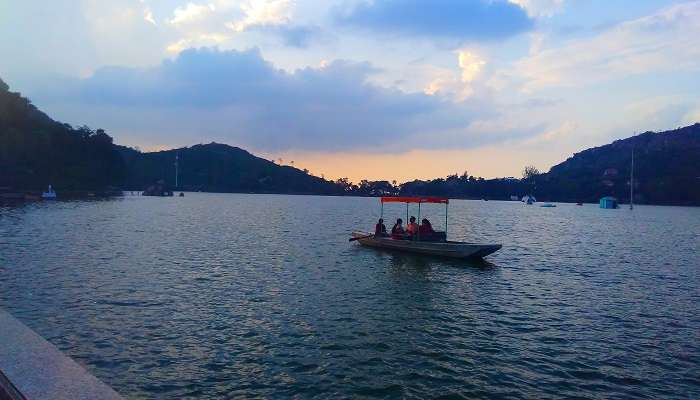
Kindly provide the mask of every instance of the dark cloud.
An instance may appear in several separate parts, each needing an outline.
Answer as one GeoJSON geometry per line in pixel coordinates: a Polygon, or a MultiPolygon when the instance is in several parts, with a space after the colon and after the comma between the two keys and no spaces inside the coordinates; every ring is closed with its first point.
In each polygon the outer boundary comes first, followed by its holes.
{"type": "Polygon", "coordinates": [[[340,23],[369,29],[377,32],[458,40],[482,40],[503,39],[530,30],[533,26],[533,22],[522,8],[505,0],[378,0],[372,3],[362,3],[348,13],[336,17],[340,23]]]}
{"type": "MultiPolygon", "coordinates": [[[[417,93],[408,93],[371,84],[367,79],[378,71],[368,63],[336,61],[319,68],[307,68],[289,72],[278,69],[264,59],[257,49],[245,51],[221,51],[203,48],[184,51],[178,57],[151,68],[112,67],[100,69],[91,78],[55,81],[53,91],[47,85],[41,88],[43,95],[36,97],[39,105],[50,105],[47,111],[70,123],[86,123],[92,126],[105,128],[119,139],[123,136],[133,143],[135,136],[143,143],[184,144],[215,140],[245,146],[257,151],[302,150],[353,150],[404,151],[411,148],[470,147],[504,139],[500,135],[469,134],[467,127],[474,118],[493,118],[489,105],[477,102],[456,104],[445,98],[417,93]]],[[[508,132],[513,138],[521,133],[508,132]]]]}
{"type": "Polygon", "coordinates": [[[309,46],[311,42],[319,40],[323,35],[321,30],[319,27],[313,26],[291,25],[286,24],[284,25],[268,25],[258,26],[252,29],[265,33],[268,33],[279,37],[285,46],[300,48],[305,48],[309,46]]]}

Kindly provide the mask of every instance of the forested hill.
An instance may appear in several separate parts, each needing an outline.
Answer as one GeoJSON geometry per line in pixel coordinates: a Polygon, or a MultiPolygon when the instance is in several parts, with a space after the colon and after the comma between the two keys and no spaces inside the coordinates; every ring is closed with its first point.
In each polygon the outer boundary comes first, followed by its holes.
{"type": "MultiPolygon", "coordinates": [[[[456,198],[470,198],[505,199],[532,193],[539,201],[596,202],[603,196],[614,196],[623,202],[629,202],[630,192],[630,173],[633,148],[635,156],[635,203],[700,206],[700,123],[686,127],[664,132],[648,132],[575,154],[565,161],[552,167],[548,173],[534,174],[522,179],[483,179],[463,174],[425,181],[417,180],[393,188],[385,182],[381,185],[387,193],[392,191],[405,195],[432,195],[456,198]]],[[[369,183],[379,187],[378,183],[369,183]]],[[[371,188],[366,192],[373,193],[371,188]]]]}
{"type": "Polygon", "coordinates": [[[7,187],[17,190],[40,190],[51,184],[64,190],[73,190],[102,189],[110,185],[118,185],[124,180],[124,163],[112,143],[112,138],[101,130],[94,131],[86,127],[75,128],[55,121],[39,110],[27,99],[17,93],[9,91],[9,87],[0,79],[0,187],[7,187]]]}
{"type": "Polygon", "coordinates": [[[344,194],[342,186],[288,166],[282,166],[255,156],[242,149],[216,143],[166,151],[143,153],[126,147],[114,145],[111,137],[101,129],[93,130],[85,126],[77,128],[55,121],[32,105],[31,101],[14,92],[0,79],[0,191],[33,192],[45,189],[51,183],[60,194],[69,191],[97,191],[112,187],[134,190],[141,190],[159,180],[165,180],[170,188],[174,188],[175,154],[179,154],[180,164],[179,185],[177,189],[228,192],[344,194]]]}
{"type": "Polygon", "coordinates": [[[613,195],[626,202],[629,201],[629,184],[633,149],[635,157],[635,201],[640,203],[690,205],[700,205],[700,123],[666,132],[647,132],[603,146],[589,149],[576,154],[562,163],[552,167],[548,173],[536,177],[536,192],[547,198],[564,201],[594,201],[605,195],[613,195]]]}
{"type": "Polygon", "coordinates": [[[334,183],[312,175],[293,167],[278,165],[268,160],[257,157],[242,149],[223,144],[212,143],[171,150],[147,153],[141,153],[129,148],[120,147],[120,151],[126,163],[128,177],[124,188],[138,190],[162,178],[170,188],[175,188],[175,161],[177,156],[179,169],[177,190],[224,192],[282,193],[342,194],[342,188],[334,183]]]}

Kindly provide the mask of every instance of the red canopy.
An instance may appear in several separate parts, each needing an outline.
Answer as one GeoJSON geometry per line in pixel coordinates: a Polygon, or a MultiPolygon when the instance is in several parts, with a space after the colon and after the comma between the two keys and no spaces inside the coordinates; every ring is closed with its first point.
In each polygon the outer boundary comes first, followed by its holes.
{"type": "Polygon", "coordinates": [[[449,203],[449,199],[440,197],[382,197],[381,200],[382,203],[398,202],[401,203],[436,203],[445,204],[449,203]]]}

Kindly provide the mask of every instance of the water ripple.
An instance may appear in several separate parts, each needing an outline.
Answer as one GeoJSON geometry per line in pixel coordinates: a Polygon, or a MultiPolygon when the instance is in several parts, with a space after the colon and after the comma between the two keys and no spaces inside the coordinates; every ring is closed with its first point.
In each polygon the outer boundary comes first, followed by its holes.
{"type": "MultiPolygon", "coordinates": [[[[163,199],[133,197],[101,202],[56,202],[0,209],[0,304],[129,398],[433,398],[456,399],[492,398],[681,399],[700,398],[700,273],[700,209],[639,206],[633,213],[561,204],[553,211],[516,203],[453,201],[450,234],[454,239],[504,242],[504,248],[484,262],[460,262],[371,250],[346,242],[351,229],[370,226],[378,216],[376,199],[259,195],[191,194],[183,198],[163,199]]],[[[385,218],[405,216],[405,208],[385,208],[385,218]]],[[[439,222],[442,208],[421,212],[439,222]]]]}

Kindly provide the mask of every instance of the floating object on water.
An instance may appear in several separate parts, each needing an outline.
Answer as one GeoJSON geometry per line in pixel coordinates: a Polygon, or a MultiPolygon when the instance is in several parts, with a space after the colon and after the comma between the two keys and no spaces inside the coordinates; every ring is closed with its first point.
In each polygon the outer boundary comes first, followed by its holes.
{"type": "Polygon", "coordinates": [[[179,195],[179,197],[184,197],[184,193],[182,192],[180,192],[179,195]]]}
{"type": "Polygon", "coordinates": [[[550,208],[556,207],[556,204],[548,203],[543,203],[545,204],[540,205],[540,207],[549,208],[550,208]]]}
{"type": "Polygon", "coordinates": [[[521,200],[521,201],[526,203],[526,204],[530,205],[534,204],[537,200],[536,199],[533,195],[525,195],[521,200]]]}
{"type": "Polygon", "coordinates": [[[41,198],[45,200],[52,200],[57,198],[56,192],[53,189],[51,184],[49,184],[48,187],[48,191],[42,193],[41,198]]]}
{"type": "Polygon", "coordinates": [[[608,196],[601,198],[599,202],[599,205],[601,209],[615,209],[619,208],[618,202],[616,198],[611,196],[608,196]]]}
{"type": "Polygon", "coordinates": [[[457,258],[482,258],[495,252],[502,248],[502,244],[484,244],[464,242],[448,241],[446,235],[448,218],[447,211],[449,200],[445,198],[431,197],[381,197],[382,210],[381,214],[383,218],[383,204],[395,202],[406,203],[407,207],[409,203],[418,203],[418,220],[420,220],[420,205],[426,203],[445,204],[445,232],[436,232],[427,240],[421,240],[420,234],[404,239],[399,239],[388,236],[380,236],[362,231],[353,231],[351,241],[357,241],[364,246],[409,252],[430,255],[457,258]]]}

